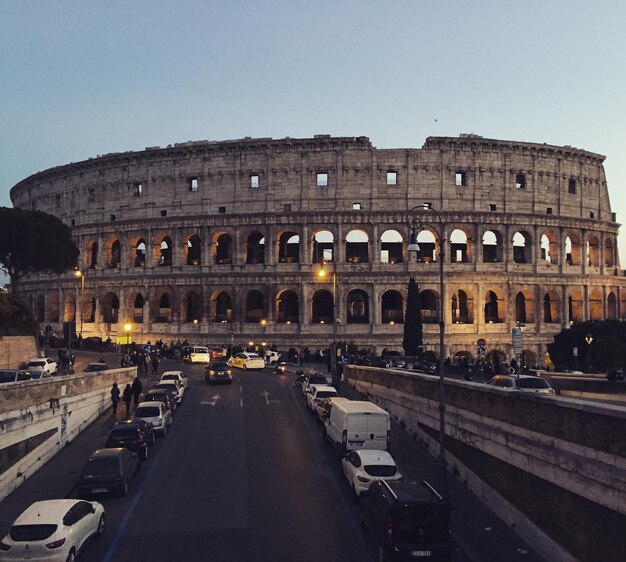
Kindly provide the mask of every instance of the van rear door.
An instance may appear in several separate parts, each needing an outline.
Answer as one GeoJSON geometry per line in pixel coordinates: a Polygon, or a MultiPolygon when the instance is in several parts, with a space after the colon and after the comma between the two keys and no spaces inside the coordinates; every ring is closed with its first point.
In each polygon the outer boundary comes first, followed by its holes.
{"type": "Polygon", "coordinates": [[[367,423],[367,441],[366,449],[386,450],[388,445],[389,417],[385,414],[377,414],[373,413],[368,415],[366,419],[367,423]]]}

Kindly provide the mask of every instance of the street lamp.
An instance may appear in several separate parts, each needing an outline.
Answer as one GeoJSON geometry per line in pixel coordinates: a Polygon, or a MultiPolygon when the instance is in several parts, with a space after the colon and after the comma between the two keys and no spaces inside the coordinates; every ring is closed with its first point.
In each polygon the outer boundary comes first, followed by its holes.
{"type": "Polygon", "coordinates": [[[81,282],[80,293],[80,329],[79,333],[80,335],[80,340],[82,341],[83,318],[84,314],[84,303],[85,281],[85,275],[83,271],[76,269],[74,273],[77,278],[80,277],[81,282]]]}
{"type": "MultiPolygon", "coordinates": [[[[337,368],[337,345],[336,341],[337,337],[337,323],[339,319],[337,316],[337,305],[336,301],[337,295],[337,281],[336,274],[333,270],[333,291],[332,316],[333,334],[330,352],[331,356],[330,358],[331,362],[331,379],[333,385],[338,387],[339,382],[337,368]]],[[[318,277],[324,279],[327,275],[325,268],[326,261],[324,260],[321,264],[320,268],[318,272],[318,277]]]]}
{"type": "Polygon", "coordinates": [[[126,333],[126,353],[128,356],[129,352],[130,338],[130,334],[132,330],[132,324],[128,323],[126,323],[123,328],[126,333]]]}
{"type": "Polygon", "coordinates": [[[437,220],[438,228],[421,220],[420,218],[414,217],[410,224],[411,232],[407,252],[419,252],[419,245],[417,239],[418,231],[427,226],[437,233],[439,240],[439,348],[439,454],[437,460],[437,464],[440,471],[440,478],[444,497],[448,498],[447,465],[445,450],[445,349],[444,293],[444,269],[446,240],[445,235],[445,224],[441,215],[434,209],[430,203],[424,203],[410,209],[406,215],[409,215],[418,209],[433,212],[437,220]]]}
{"type": "Polygon", "coordinates": [[[592,369],[591,356],[591,345],[593,341],[593,338],[591,334],[588,334],[585,338],[585,340],[588,345],[588,350],[587,359],[589,372],[591,373],[592,369]]]}

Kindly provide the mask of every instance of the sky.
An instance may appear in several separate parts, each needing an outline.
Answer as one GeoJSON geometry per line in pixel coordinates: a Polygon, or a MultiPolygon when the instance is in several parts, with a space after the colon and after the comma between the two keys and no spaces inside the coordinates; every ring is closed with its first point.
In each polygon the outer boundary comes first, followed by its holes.
{"type": "MultiPolygon", "coordinates": [[[[626,3],[622,0],[377,0],[266,1],[262,0],[99,0],[0,0],[0,206],[11,206],[9,188],[35,172],[107,153],[137,150],[192,140],[221,140],[255,137],[367,136],[377,148],[421,147],[428,136],[455,136],[469,132],[489,138],[573,146],[606,156],[605,167],[612,207],[619,222],[626,222],[626,106],[622,100],[626,87],[626,3]]],[[[626,225],[618,240],[621,266],[626,268],[626,225]]]]}

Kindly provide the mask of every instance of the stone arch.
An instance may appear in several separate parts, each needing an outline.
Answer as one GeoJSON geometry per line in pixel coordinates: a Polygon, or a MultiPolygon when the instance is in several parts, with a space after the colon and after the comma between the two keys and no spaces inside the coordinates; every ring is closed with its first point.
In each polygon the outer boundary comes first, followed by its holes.
{"type": "Polygon", "coordinates": [[[403,310],[404,308],[402,295],[397,290],[388,290],[383,293],[381,300],[381,320],[383,324],[403,324],[403,310]]]}
{"type": "Polygon", "coordinates": [[[332,231],[325,229],[321,229],[314,232],[311,237],[312,247],[312,259],[313,263],[331,262],[335,261],[335,236],[332,231]]]}
{"type": "Polygon", "coordinates": [[[613,238],[607,237],[604,243],[604,263],[605,267],[614,267],[616,262],[615,259],[615,252],[613,238]]]}
{"type": "Polygon", "coordinates": [[[396,229],[387,229],[381,234],[380,241],[381,254],[379,258],[381,263],[387,263],[394,264],[403,262],[404,242],[401,234],[396,229]]]}
{"type": "Polygon", "coordinates": [[[354,229],[347,233],[345,246],[346,254],[346,261],[353,263],[365,263],[369,262],[369,235],[365,230],[359,229],[354,229]]]}
{"type": "Polygon", "coordinates": [[[100,309],[102,314],[103,323],[114,324],[118,322],[119,318],[119,309],[120,305],[118,296],[112,292],[108,292],[102,297],[100,309]]]}
{"type": "Polygon", "coordinates": [[[299,323],[299,301],[298,294],[292,290],[283,290],[278,293],[276,297],[276,312],[275,317],[277,323],[295,324],[299,323]]]}
{"type": "Polygon", "coordinates": [[[47,293],[47,320],[51,322],[59,322],[60,316],[60,308],[59,295],[58,291],[54,290],[47,293]]]}
{"type": "Polygon", "coordinates": [[[463,289],[457,289],[451,296],[450,301],[452,320],[453,323],[464,324],[471,324],[474,322],[473,315],[474,312],[473,307],[473,298],[471,292],[463,289]]]}
{"type": "Polygon", "coordinates": [[[173,257],[172,245],[172,241],[170,237],[166,235],[162,235],[156,239],[155,253],[156,263],[161,266],[171,266],[173,257]]]}
{"type": "Polygon", "coordinates": [[[131,242],[130,246],[131,248],[131,262],[134,267],[145,267],[146,261],[146,256],[147,246],[144,238],[140,237],[135,237],[131,242]]]}
{"type": "Polygon", "coordinates": [[[520,290],[515,296],[515,321],[519,323],[528,323],[533,321],[534,316],[533,295],[531,291],[527,290],[520,290]]]}
{"type": "Polygon", "coordinates": [[[568,315],[570,323],[577,322],[582,322],[584,319],[584,311],[583,300],[581,292],[577,290],[573,290],[568,297],[568,315]]]}
{"type": "Polygon", "coordinates": [[[313,324],[326,323],[334,323],[334,301],[332,293],[325,289],[317,290],[313,295],[312,302],[311,316],[313,324]]]}
{"type": "Polygon", "coordinates": [[[600,264],[600,246],[598,237],[594,234],[590,234],[587,239],[586,245],[587,261],[588,265],[594,267],[598,267],[600,264]]]}
{"type": "Polygon", "coordinates": [[[505,315],[502,306],[503,301],[497,290],[491,289],[486,292],[484,304],[484,316],[486,324],[493,323],[501,323],[505,315]]]}
{"type": "Polygon", "coordinates": [[[546,264],[557,264],[559,261],[558,248],[559,250],[557,235],[551,231],[546,231],[542,233],[540,241],[540,259],[546,264]]]}
{"type": "Polygon", "coordinates": [[[280,234],[278,238],[278,259],[279,263],[300,263],[300,237],[296,232],[290,231],[285,231],[280,234]]]}
{"type": "Polygon", "coordinates": [[[200,322],[202,318],[202,301],[200,295],[194,290],[187,290],[183,296],[181,304],[181,318],[183,323],[192,323],[195,321],[200,322]]]}
{"type": "Polygon", "coordinates": [[[94,294],[90,292],[83,294],[81,301],[82,311],[82,319],[83,323],[94,323],[96,320],[96,298],[94,294]]]}
{"type": "Polygon", "coordinates": [[[347,313],[346,320],[348,324],[365,324],[369,323],[369,298],[366,292],[360,289],[354,289],[347,294],[347,313]]]}
{"type": "Polygon", "coordinates": [[[575,233],[569,233],[565,238],[565,248],[566,264],[571,266],[576,265],[581,265],[581,251],[582,249],[580,241],[580,237],[575,233]]]}
{"type": "Polygon", "coordinates": [[[533,262],[532,249],[532,238],[529,232],[525,230],[519,230],[513,234],[512,238],[513,254],[513,262],[520,264],[528,264],[533,262]]]}
{"type": "Polygon", "coordinates": [[[133,301],[133,319],[134,323],[140,324],[144,322],[144,315],[145,299],[141,293],[137,293],[134,297],[133,301]]]}
{"type": "Polygon", "coordinates": [[[200,266],[202,257],[202,244],[200,236],[197,234],[192,234],[186,238],[184,246],[184,258],[186,265],[195,266],[200,266]]]}
{"type": "Polygon", "coordinates": [[[232,297],[228,291],[221,290],[214,293],[211,298],[211,308],[213,312],[212,317],[213,321],[222,323],[231,322],[233,321],[233,314],[232,297]]]}
{"type": "Polygon", "coordinates": [[[614,292],[610,291],[607,296],[607,320],[617,320],[618,316],[617,298],[614,292]]]}
{"type": "Polygon", "coordinates": [[[76,299],[73,291],[64,293],[64,301],[63,322],[74,322],[76,319],[76,299]]]}
{"type": "Polygon", "coordinates": [[[254,231],[247,237],[246,244],[245,264],[261,264],[265,263],[265,236],[260,232],[254,231]]]}
{"type": "Polygon", "coordinates": [[[428,263],[437,261],[437,248],[438,244],[435,232],[431,228],[426,228],[417,233],[416,240],[418,246],[417,259],[418,262],[423,262],[428,263]]]}
{"type": "Polygon", "coordinates": [[[450,263],[468,263],[472,261],[472,251],[471,240],[469,232],[462,228],[455,228],[450,235],[450,263]]]}
{"type": "Polygon", "coordinates": [[[483,263],[501,262],[503,253],[502,245],[503,237],[499,230],[488,230],[483,233],[482,240],[483,263]]]}
{"type": "Polygon", "coordinates": [[[246,298],[245,322],[250,323],[259,323],[264,319],[266,319],[267,314],[265,304],[265,299],[263,293],[257,289],[253,289],[248,291],[246,298]]]}
{"type": "Polygon", "coordinates": [[[153,321],[157,323],[171,323],[172,321],[173,300],[172,293],[168,290],[159,292],[155,296],[155,304],[153,316],[153,321]]]}
{"type": "Polygon", "coordinates": [[[561,302],[558,293],[554,290],[549,290],[544,294],[543,305],[543,323],[561,323],[561,302]]]}
{"type": "Polygon", "coordinates": [[[232,264],[233,260],[233,237],[227,232],[219,232],[214,235],[212,239],[212,246],[213,256],[215,264],[232,264]]]}
{"type": "Polygon", "coordinates": [[[603,301],[600,289],[592,289],[589,294],[589,310],[590,320],[603,320],[603,301]]]}
{"type": "Polygon", "coordinates": [[[439,299],[435,291],[428,289],[419,292],[422,322],[425,324],[436,324],[439,320],[439,299]]]}
{"type": "Polygon", "coordinates": [[[86,250],[84,262],[85,269],[96,269],[98,261],[98,243],[92,240],[88,240],[86,247],[86,250]]]}
{"type": "Polygon", "coordinates": [[[105,260],[105,266],[108,268],[119,268],[121,264],[121,244],[119,239],[116,235],[112,235],[107,238],[104,244],[105,260]]]}

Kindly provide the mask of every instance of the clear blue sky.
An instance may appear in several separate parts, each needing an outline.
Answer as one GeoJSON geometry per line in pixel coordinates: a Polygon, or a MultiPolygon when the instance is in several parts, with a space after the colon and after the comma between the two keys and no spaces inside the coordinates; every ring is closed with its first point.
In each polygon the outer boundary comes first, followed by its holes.
{"type": "MultiPolygon", "coordinates": [[[[604,155],[612,206],[620,222],[626,221],[626,113],[623,94],[626,90],[626,2],[619,0],[514,0],[300,1],[84,0],[68,1],[0,0],[0,205],[10,205],[9,190],[18,181],[37,171],[102,154],[193,140],[221,140],[245,137],[308,137],[317,134],[368,136],[379,148],[420,147],[427,136],[473,133],[492,138],[577,146],[604,155]]],[[[622,267],[626,267],[626,225],[619,241],[622,267]]]]}

